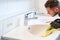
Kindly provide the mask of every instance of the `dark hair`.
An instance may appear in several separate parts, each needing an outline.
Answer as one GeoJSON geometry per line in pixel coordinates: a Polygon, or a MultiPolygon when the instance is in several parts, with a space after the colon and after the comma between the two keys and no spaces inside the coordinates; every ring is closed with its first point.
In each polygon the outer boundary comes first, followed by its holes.
{"type": "Polygon", "coordinates": [[[52,8],[58,6],[59,5],[59,1],[57,0],[48,0],[45,4],[46,9],[48,7],[52,8]]]}

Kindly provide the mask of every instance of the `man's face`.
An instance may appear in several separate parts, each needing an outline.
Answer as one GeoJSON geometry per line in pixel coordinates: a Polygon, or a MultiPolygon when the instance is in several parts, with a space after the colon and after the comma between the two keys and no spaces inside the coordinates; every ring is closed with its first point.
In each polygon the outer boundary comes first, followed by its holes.
{"type": "Polygon", "coordinates": [[[52,9],[48,7],[47,9],[46,7],[48,14],[52,15],[50,16],[56,16],[54,15],[58,14],[59,8],[52,8],[52,9]]]}

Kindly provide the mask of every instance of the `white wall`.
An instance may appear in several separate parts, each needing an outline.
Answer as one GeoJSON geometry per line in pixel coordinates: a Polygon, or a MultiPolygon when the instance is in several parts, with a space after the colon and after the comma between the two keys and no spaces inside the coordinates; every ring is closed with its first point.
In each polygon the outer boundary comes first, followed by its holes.
{"type": "Polygon", "coordinates": [[[39,0],[39,8],[40,12],[46,13],[46,9],[45,9],[44,5],[46,1],[47,0],[39,0]]]}
{"type": "Polygon", "coordinates": [[[45,8],[44,5],[46,1],[47,0],[35,0],[36,5],[35,6],[36,10],[41,13],[47,13],[45,8]]]}

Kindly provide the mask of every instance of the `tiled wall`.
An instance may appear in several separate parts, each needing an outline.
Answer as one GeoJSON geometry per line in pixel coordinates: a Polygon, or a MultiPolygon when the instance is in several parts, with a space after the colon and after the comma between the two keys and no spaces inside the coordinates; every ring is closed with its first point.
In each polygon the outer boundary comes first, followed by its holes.
{"type": "Polygon", "coordinates": [[[20,13],[33,10],[34,6],[33,8],[33,2],[30,0],[0,0],[0,13],[1,13],[0,17],[7,16],[15,15],[20,13]]]}
{"type": "MultiPolygon", "coordinates": [[[[23,18],[20,16],[22,14],[26,14],[24,13],[32,10],[34,10],[33,3],[33,1],[31,0],[0,0],[0,35],[7,33],[7,32],[16,27],[16,25],[19,26],[17,25],[18,23],[16,22],[20,21],[20,17],[23,18]],[[17,15],[18,15],[19,14],[19,16],[14,16],[17,15]],[[13,16],[15,17],[10,17],[13,16]]],[[[22,26],[22,21],[21,24],[22,26]]],[[[24,19],[22,19],[22,20],[23,20],[24,19]]]]}
{"type": "Polygon", "coordinates": [[[20,23],[20,16],[18,15],[19,16],[15,16],[9,17],[5,19],[0,21],[0,34],[3,35],[14,29],[16,26],[17,28],[19,23],[18,22],[18,19],[20,23]]]}

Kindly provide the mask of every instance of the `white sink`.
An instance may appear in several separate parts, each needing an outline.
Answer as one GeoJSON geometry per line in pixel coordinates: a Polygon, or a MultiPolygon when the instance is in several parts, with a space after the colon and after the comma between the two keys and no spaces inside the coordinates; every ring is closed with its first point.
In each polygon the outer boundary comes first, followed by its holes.
{"type": "Polygon", "coordinates": [[[31,25],[29,31],[31,34],[37,37],[43,38],[41,39],[43,40],[60,40],[60,31],[55,32],[50,35],[49,36],[44,38],[40,36],[42,36],[42,33],[43,35],[45,31],[48,26],[49,25],[31,25]]]}
{"type": "Polygon", "coordinates": [[[49,25],[45,25],[39,24],[41,25],[37,24],[39,25],[33,25],[29,26],[30,28],[29,27],[29,32],[33,34],[34,35],[40,36],[44,33],[46,29],[49,25]]]}
{"type": "MultiPolygon", "coordinates": [[[[37,18],[39,19],[29,20],[28,23],[28,31],[33,35],[37,36],[41,38],[42,33],[43,35],[45,31],[51,22],[51,21],[55,21],[53,20],[57,19],[57,17],[53,18],[55,17],[46,17],[42,16],[42,17],[37,18]]],[[[44,40],[56,40],[60,34],[60,32],[55,32],[57,33],[53,33],[49,36],[45,38],[42,38],[44,40]]]]}

